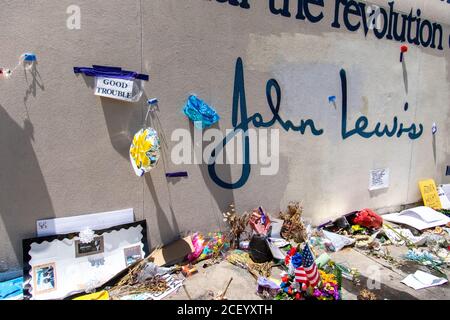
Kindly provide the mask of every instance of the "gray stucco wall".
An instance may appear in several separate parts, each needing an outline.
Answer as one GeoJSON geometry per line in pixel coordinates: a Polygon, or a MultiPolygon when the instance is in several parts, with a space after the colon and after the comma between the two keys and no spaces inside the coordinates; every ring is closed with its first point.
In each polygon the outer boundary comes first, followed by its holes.
{"type": "MultiPolygon", "coordinates": [[[[420,179],[433,178],[439,182],[450,182],[444,170],[450,164],[449,113],[450,50],[448,45],[450,6],[439,1],[395,1],[398,9],[407,12],[412,8],[422,8],[422,16],[443,24],[445,49],[441,51],[411,46],[406,58],[408,89],[406,93],[403,67],[398,61],[400,43],[375,39],[372,35],[331,28],[334,1],[326,1],[325,19],[318,24],[272,15],[268,9],[268,1],[251,1],[251,11],[213,1],[200,0],[2,1],[0,23],[0,54],[2,67],[14,66],[22,52],[35,52],[39,60],[34,75],[18,70],[10,80],[0,80],[0,257],[11,270],[20,266],[22,257],[21,240],[35,235],[36,219],[67,216],[115,210],[132,207],[137,219],[147,219],[150,247],[170,242],[182,232],[209,231],[223,227],[221,214],[233,201],[241,211],[262,205],[272,212],[284,209],[289,200],[303,200],[306,214],[316,222],[365,207],[386,208],[416,202],[421,198],[416,184],[420,179]],[[319,137],[282,131],[280,138],[280,172],[275,176],[260,176],[258,166],[253,166],[251,177],[244,187],[233,191],[220,188],[210,179],[206,165],[175,166],[170,160],[172,132],[178,128],[194,129],[180,111],[188,95],[194,93],[215,107],[222,117],[218,126],[221,130],[230,129],[235,65],[237,57],[243,58],[249,114],[259,112],[268,120],[271,116],[265,93],[266,80],[277,78],[283,93],[281,112],[283,118],[296,122],[304,118],[311,118],[327,132],[319,137]],[[340,108],[330,108],[327,96],[334,95],[341,99],[339,70],[346,68],[349,88],[349,124],[362,115],[368,116],[372,129],[377,122],[391,125],[394,115],[406,124],[422,123],[426,131],[421,138],[413,141],[407,138],[352,138],[344,141],[340,136],[340,108]],[[92,79],[74,75],[71,68],[93,64],[110,65],[151,74],[141,103],[129,104],[94,96],[92,79]],[[153,123],[164,139],[164,158],[157,168],[144,178],[137,178],[130,166],[128,152],[132,136],[141,127],[143,119],[143,102],[146,97],[158,97],[160,104],[158,120],[153,123]],[[391,173],[390,188],[381,192],[368,192],[369,169],[389,168],[391,173]],[[66,25],[68,6],[73,4],[81,7],[81,30],[69,30],[66,25]],[[189,179],[167,181],[165,171],[189,171],[189,179]],[[432,122],[437,122],[439,132],[434,142],[431,132],[432,122]],[[406,113],[402,108],[407,100],[411,106],[406,113]]],[[[237,179],[240,174],[241,166],[220,166],[220,176],[237,179]]],[[[385,6],[387,1],[370,1],[385,6]]]]}

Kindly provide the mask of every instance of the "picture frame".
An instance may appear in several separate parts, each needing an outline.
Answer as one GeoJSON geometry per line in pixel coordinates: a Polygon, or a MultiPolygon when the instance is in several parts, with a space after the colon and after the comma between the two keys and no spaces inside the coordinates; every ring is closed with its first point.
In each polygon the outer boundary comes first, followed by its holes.
{"type": "Polygon", "coordinates": [[[143,259],[141,252],[140,246],[132,246],[134,247],[124,248],[124,253],[125,263],[127,267],[128,267],[143,259]]]}
{"type": "Polygon", "coordinates": [[[83,243],[79,240],[75,240],[75,255],[77,258],[89,256],[103,253],[104,251],[104,240],[103,236],[97,236],[99,237],[95,237],[93,241],[89,243],[83,243]]]}
{"type": "Polygon", "coordinates": [[[49,263],[47,264],[39,265],[33,267],[33,275],[34,287],[37,293],[41,294],[42,293],[46,293],[54,291],[57,289],[56,268],[56,263],[49,263]]]}
{"type": "Polygon", "coordinates": [[[132,223],[120,225],[102,230],[96,230],[94,240],[90,243],[84,244],[80,242],[79,233],[74,233],[34,238],[23,240],[24,300],[58,300],[85,291],[89,288],[101,286],[126,268],[134,261],[143,258],[149,254],[147,239],[147,225],[145,220],[132,223]]]}

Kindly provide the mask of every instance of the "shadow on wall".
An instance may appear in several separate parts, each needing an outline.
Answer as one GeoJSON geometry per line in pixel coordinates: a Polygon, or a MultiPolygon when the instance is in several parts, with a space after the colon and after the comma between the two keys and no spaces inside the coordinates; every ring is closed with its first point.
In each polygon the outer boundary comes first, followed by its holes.
{"type": "MultiPolygon", "coordinates": [[[[111,143],[116,152],[129,161],[129,150],[134,136],[139,130],[143,128],[147,109],[142,106],[147,106],[146,102],[148,98],[144,90],[144,92],[138,103],[129,103],[107,98],[100,98],[111,143]]],[[[155,184],[151,174],[147,174],[144,179],[156,208],[156,216],[158,228],[162,243],[166,244],[171,242],[180,236],[180,232],[175,214],[170,202],[168,208],[172,222],[170,223],[165,210],[158,197],[157,187],[155,184]]],[[[167,144],[162,127],[156,112],[150,114],[150,118],[147,125],[155,128],[160,136],[161,140],[162,154],[160,161],[164,164],[165,158],[164,154],[167,149],[167,144]]],[[[95,78],[82,76],[88,87],[94,89],[95,85],[95,78]]],[[[150,224],[147,224],[147,233],[151,235],[150,224]]],[[[151,242],[152,236],[148,237],[149,248],[152,248],[151,242]]],[[[130,173],[134,176],[130,163],[130,173]]]]}
{"type": "Polygon", "coordinates": [[[170,200],[168,205],[170,212],[170,216],[172,220],[172,226],[169,222],[166,212],[160,202],[158,197],[158,193],[156,187],[150,174],[145,175],[145,176],[145,181],[152,198],[155,205],[158,228],[162,244],[165,245],[170,243],[180,237],[180,231],[174,211],[170,200]]]}
{"type": "MultiPolygon", "coordinates": [[[[129,159],[129,150],[134,136],[142,127],[142,106],[138,103],[128,103],[107,98],[100,98],[107,125],[108,131],[112,145],[117,152],[126,159],[129,159]]],[[[147,100],[146,96],[140,99],[143,99],[147,100]]]]}
{"type": "MultiPolygon", "coordinates": [[[[147,174],[145,177],[146,184],[154,202],[156,210],[156,214],[158,229],[159,230],[162,244],[168,244],[178,239],[182,236],[172,204],[171,191],[169,185],[170,182],[166,180],[163,184],[167,189],[168,203],[168,209],[170,212],[170,218],[173,223],[169,223],[166,212],[160,202],[158,196],[157,187],[152,178],[151,174],[147,174]]],[[[159,111],[159,107],[154,111],[150,111],[148,115],[147,123],[144,125],[154,128],[158,133],[161,145],[161,157],[158,164],[163,167],[164,173],[168,172],[169,164],[168,166],[169,157],[166,156],[170,154],[167,137],[165,135],[164,129],[158,115],[159,111]]],[[[143,112],[142,122],[144,123],[148,108],[144,108],[146,112],[143,112]]],[[[144,92],[144,101],[148,101],[148,99],[144,92]]],[[[167,254],[163,251],[163,257],[167,254]]]]}
{"type": "Polygon", "coordinates": [[[11,118],[4,108],[0,104],[0,148],[1,152],[0,159],[0,214],[7,233],[0,236],[0,241],[4,243],[10,242],[14,251],[15,257],[7,256],[10,252],[0,252],[0,259],[7,261],[10,266],[22,265],[22,239],[34,237],[36,228],[36,220],[44,218],[55,218],[54,211],[45,181],[32,145],[33,135],[33,125],[29,120],[25,120],[23,128],[11,118]]]}
{"type": "MultiPolygon", "coordinates": [[[[443,167],[444,172],[443,173],[443,179],[446,183],[450,183],[450,176],[446,176],[447,166],[450,166],[450,144],[448,141],[447,143],[447,148],[445,151],[445,157],[444,155],[445,161],[443,167]]],[[[445,52],[447,78],[447,82],[450,83],[450,53],[447,49],[445,52]]],[[[447,124],[450,123],[450,108],[447,108],[447,112],[446,121],[447,124]]]]}
{"type": "MultiPolygon", "coordinates": [[[[155,128],[160,136],[161,140],[162,154],[166,153],[167,146],[163,131],[156,113],[151,113],[150,120],[144,126],[144,121],[147,110],[147,106],[146,102],[148,98],[144,92],[138,103],[128,103],[106,98],[100,98],[111,142],[115,150],[129,162],[129,151],[134,135],[145,126],[150,126],[155,128]]],[[[163,244],[168,244],[180,236],[180,232],[175,214],[170,200],[168,206],[172,223],[169,223],[166,212],[158,197],[157,187],[152,178],[151,174],[145,174],[145,182],[152,197],[156,210],[156,215],[159,233],[163,244]]],[[[151,237],[148,237],[149,247],[152,248],[151,243],[151,237]]],[[[160,159],[160,162],[164,163],[165,159],[160,159]]],[[[132,170],[130,163],[130,175],[132,170]]],[[[164,190],[164,192],[170,192],[170,190],[164,190]]],[[[149,224],[148,226],[148,232],[150,232],[149,224]]]]}
{"type": "MultiPolygon", "coordinates": [[[[142,128],[142,108],[136,103],[129,103],[107,98],[99,97],[104,114],[112,146],[117,152],[125,158],[129,160],[129,151],[132,140],[135,133],[142,128]]],[[[95,86],[95,77],[81,76],[88,87],[94,90],[95,86]]],[[[144,94],[140,101],[147,98],[144,94]]]]}
{"type": "Polygon", "coordinates": [[[37,90],[38,86],[43,92],[45,89],[43,82],[42,84],[42,79],[38,70],[37,69],[38,62],[36,61],[35,63],[29,72],[29,73],[31,77],[31,82],[29,82],[28,73],[24,68],[24,74],[28,87],[23,100],[24,100],[24,104],[26,105],[30,96],[36,97],[37,90]]]}
{"type": "MultiPolygon", "coordinates": [[[[217,215],[218,221],[218,225],[223,225],[222,215],[221,214],[228,211],[231,204],[235,204],[235,202],[233,190],[221,188],[210,178],[208,170],[208,164],[204,162],[204,158],[199,166],[203,179],[205,183],[221,212],[217,215]]],[[[225,181],[232,181],[231,168],[229,164],[216,164],[216,169],[217,175],[225,181]]],[[[192,121],[189,121],[190,130],[192,141],[192,150],[195,150],[195,146],[194,141],[195,134],[194,130],[196,130],[192,121]]],[[[220,127],[219,123],[216,123],[210,128],[220,130],[220,127]]],[[[204,141],[203,142],[202,151],[208,146],[210,142],[204,141]]],[[[226,147],[223,151],[224,155],[224,159],[226,159],[226,147]]]]}

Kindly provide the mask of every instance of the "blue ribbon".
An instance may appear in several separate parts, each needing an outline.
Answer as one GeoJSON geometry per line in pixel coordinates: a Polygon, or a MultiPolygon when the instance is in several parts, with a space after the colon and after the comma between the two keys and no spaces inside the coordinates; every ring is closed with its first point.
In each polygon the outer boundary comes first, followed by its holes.
{"type": "Polygon", "coordinates": [[[188,173],[186,172],[176,172],[172,173],[166,173],[166,177],[169,178],[186,177],[188,177],[188,173]]]}
{"type": "Polygon", "coordinates": [[[119,67],[114,67],[93,65],[93,68],[85,67],[74,67],[74,73],[77,74],[81,73],[87,76],[94,77],[101,77],[122,79],[129,80],[137,79],[140,80],[149,81],[149,76],[144,74],[140,74],[136,72],[132,71],[123,70],[119,67]]]}

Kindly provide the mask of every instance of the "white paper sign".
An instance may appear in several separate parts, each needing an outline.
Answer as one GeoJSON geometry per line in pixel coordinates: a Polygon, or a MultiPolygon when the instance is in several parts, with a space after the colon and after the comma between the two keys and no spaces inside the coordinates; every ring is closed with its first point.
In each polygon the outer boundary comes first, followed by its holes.
{"type": "Polygon", "coordinates": [[[83,215],[79,216],[60,218],[37,220],[37,237],[49,236],[59,234],[66,234],[75,232],[79,232],[87,228],[94,230],[100,230],[109,228],[115,226],[134,222],[133,208],[122,210],[117,211],[100,213],[83,215]]]}
{"type": "Polygon", "coordinates": [[[438,193],[443,209],[450,209],[450,205],[449,192],[448,192],[443,188],[447,188],[447,191],[448,191],[448,185],[440,185],[437,189],[438,193]]]}
{"type": "Polygon", "coordinates": [[[96,82],[95,95],[100,96],[131,102],[133,95],[133,86],[134,84],[132,80],[117,79],[113,78],[109,78],[97,77],[96,82]]]}
{"type": "Polygon", "coordinates": [[[385,189],[389,187],[389,169],[377,169],[375,170],[371,170],[370,173],[369,190],[372,191],[381,189],[385,189]]]}

